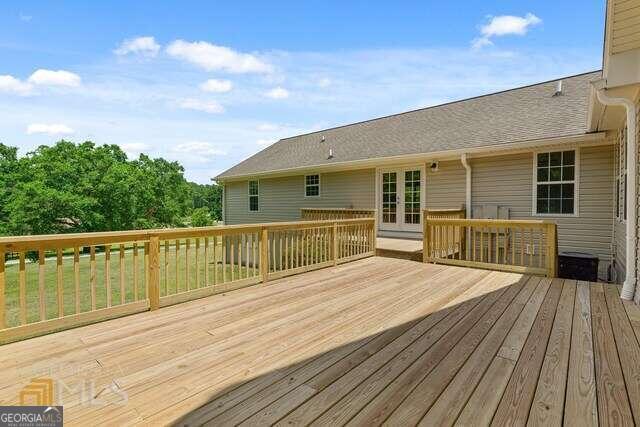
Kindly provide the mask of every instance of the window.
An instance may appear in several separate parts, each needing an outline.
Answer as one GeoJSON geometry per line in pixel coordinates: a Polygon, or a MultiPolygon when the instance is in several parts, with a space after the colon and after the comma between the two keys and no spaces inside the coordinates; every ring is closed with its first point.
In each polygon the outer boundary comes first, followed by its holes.
{"type": "Polygon", "coordinates": [[[392,224],[396,223],[397,207],[397,172],[386,172],[382,174],[383,180],[383,188],[382,192],[383,200],[382,222],[392,224]]]}
{"type": "Polygon", "coordinates": [[[320,196],[320,176],[316,174],[317,175],[305,175],[305,197],[316,197],[320,196]]]}
{"type": "Polygon", "coordinates": [[[405,176],[404,183],[405,187],[404,191],[405,203],[404,205],[405,209],[405,224],[420,224],[420,184],[421,180],[420,175],[420,170],[414,170],[412,171],[405,171],[405,176]]]}
{"type": "Polygon", "coordinates": [[[248,181],[248,187],[249,209],[250,212],[255,212],[259,211],[259,184],[258,180],[248,181]]]}
{"type": "Polygon", "coordinates": [[[573,150],[569,151],[563,151],[542,153],[538,153],[536,157],[536,214],[574,214],[576,206],[575,198],[576,188],[576,151],[573,150]]]}

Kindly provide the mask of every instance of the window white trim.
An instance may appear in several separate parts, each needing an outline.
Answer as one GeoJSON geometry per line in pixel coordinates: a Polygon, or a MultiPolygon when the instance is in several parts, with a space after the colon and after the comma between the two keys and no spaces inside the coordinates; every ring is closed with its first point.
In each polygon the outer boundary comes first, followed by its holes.
{"type": "Polygon", "coordinates": [[[248,180],[247,183],[247,200],[248,204],[247,207],[247,211],[252,214],[259,213],[261,209],[260,208],[261,204],[260,203],[260,183],[258,179],[254,179],[252,180],[248,180]],[[258,201],[258,209],[256,210],[252,210],[251,207],[251,197],[257,197],[258,201]],[[257,183],[258,191],[256,195],[252,195],[250,192],[250,186],[252,182],[253,182],[257,183]]]}
{"type": "Polygon", "coordinates": [[[308,174],[304,175],[303,188],[303,194],[305,198],[315,199],[320,198],[322,193],[321,184],[322,181],[321,174],[317,173],[313,174],[308,174]],[[318,185],[317,183],[318,190],[318,194],[316,195],[307,195],[307,187],[313,187],[317,186],[315,184],[307,185],[307,177],[311,177],[309,176],[317,176],[318,178],[318,185]]]}
{"type": "Polygon", "coordinates": [[[576,146],[574,147],[562,147],[551,149],[544,149],[533,151],[532,162],[532,216],[539,217],[579,217],[580,195],[579,191],[580,173],[580,147],[576,146]],[[537,213],[537,187],[538,183],[537,178],[537,162],[538,154],[549,153],[550,152],[575,151],[574,180],[572,181],[553,181],[553,183],[574,183],[574,213],[570,214],[556,213],[546,213],[548,214],[537,213]]]}

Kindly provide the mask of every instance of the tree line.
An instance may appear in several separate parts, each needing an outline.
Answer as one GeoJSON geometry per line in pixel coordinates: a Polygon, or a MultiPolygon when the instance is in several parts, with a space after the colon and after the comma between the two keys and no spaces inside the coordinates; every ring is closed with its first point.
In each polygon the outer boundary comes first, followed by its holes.
{"type": "Polygon", "coordinates": [[[130,160],[117,145],[97,145],[89,141],[77,144],[63,140],[52,146],[41,146],[23,156],[18,156],[18,148],[0,144],[0,235],[21,235],[105,231],[209,225],[221,219],[221,188],[215,184],[203,185],[187,181],[184,176],[184,168],[178,163],[141,154],[138,159],[130,160]]]}

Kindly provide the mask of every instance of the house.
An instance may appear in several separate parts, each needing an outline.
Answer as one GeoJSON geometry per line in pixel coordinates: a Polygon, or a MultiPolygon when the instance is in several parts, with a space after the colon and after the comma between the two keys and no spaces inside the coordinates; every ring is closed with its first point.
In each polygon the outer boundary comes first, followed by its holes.
{"type": "Polygon", "coordinates": [[[509,219],[551,219],[557,223],[559,250],[588,252],[599,256],[599,277],[626,283],[627,299],[635,286],[637,265],[637,165],[638,102],[640,83],[640,36],[634,10],[640,10],[640,2],[610,1],[608,6],[602,70],[560,78],[550,81],[282,139],[216,177],[224,187],[223,214],[226,225],[300,219],[300,208],[332,208],[377,209],[378,236],[421,238],[421,210],[466,207],[467,217],[486,217],[486,209],[495,211],[497,205],[509,219]]]}

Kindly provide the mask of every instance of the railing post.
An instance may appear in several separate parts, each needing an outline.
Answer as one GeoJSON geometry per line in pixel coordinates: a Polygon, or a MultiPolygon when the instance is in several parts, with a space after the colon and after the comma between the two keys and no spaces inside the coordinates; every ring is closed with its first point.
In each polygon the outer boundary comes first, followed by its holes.
{"type": "Polygon", "coordinates": [[[260,268],[262,279],[263,284],[268,281],[269,267],[268,259],[269,259],[268,231],[267,228],[262,228],[261,237],[260,260],[260,268]]]}
{"type": "Polygon", "coordinates": [[[547,276],[551,278],[557,277],[557,229],[555,223],[549,223],[547,226],[547,241],[546,239],[547,247],[547,276]]]}
{"type": "Polygon", "coordinates": [[[423,262],[426,263],[429,261],[429,257],[428,253],[430,245],[430,239],[431,239],[429,226],[428,225],[428,217],[426,209],[423,213],[423,262]]]}
{"type": "Polygon", "coordinates": [[[0,329],[4,329],[6,327],[5,314],[5,295],[6,289],[5,266],[5,251],[2,247],[0,250],[0,329]]]}
{"type": "Polygon", "coordinates": [[[374,222],[373,220],[372,240],[373,254],[376,255],[377,251],[377,238],[378,218],[378,210],[374,208],[373,213],[374,222]]]}
{"type": "Polygon", "coordinates": [[[337,265],[338,257],[338,238],[337,234],[338,230],[337,222],[333,222],[332,235],[332,245],[333,265],[335,266],[337,265]]]}
{"type": "Polygon", "coordinates": [[[157,310],[160,306],[160,249],[159,236],[155,235],[150,237],[149,247],[148,278],[148,285],[147,293],[149,300],[150,310],[157,310]]]}

